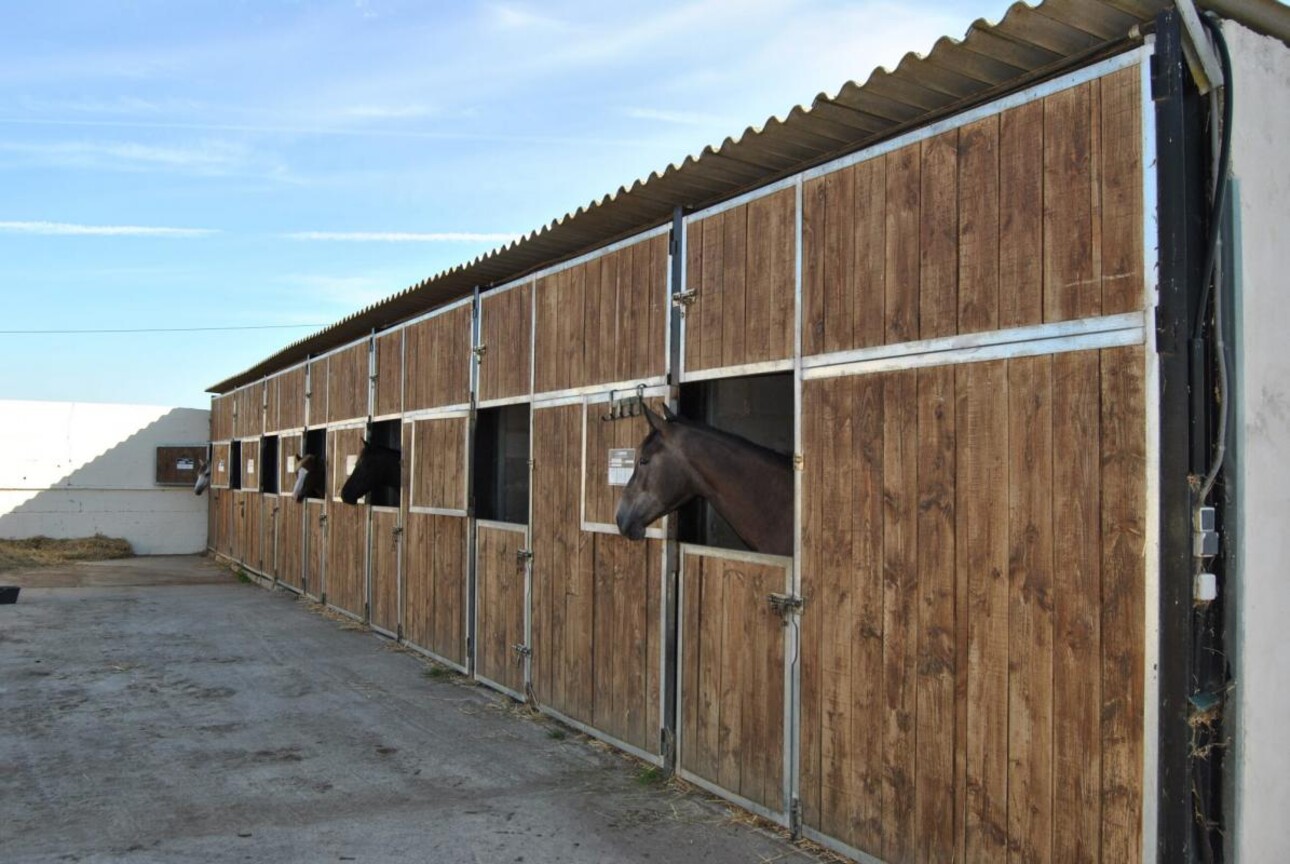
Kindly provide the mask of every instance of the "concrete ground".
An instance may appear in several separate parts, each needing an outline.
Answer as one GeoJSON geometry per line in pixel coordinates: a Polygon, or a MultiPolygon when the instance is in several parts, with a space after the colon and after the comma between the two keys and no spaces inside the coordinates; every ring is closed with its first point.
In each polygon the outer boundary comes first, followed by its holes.
{"type": "Polygon", "coordinates": [[[142,862],[703,862],[799,862],[817,860],[773,834],[745,824],[713,800],[640,777],[640,766],[544,719],[534,720],[505,699],[459,680],[429,677],[427,664],[383,639],[317,614],[291,595],[237,582],[227,570],[198,557],[165,557],[82,564],[66,568],[0,574],[0,583],[24,585],[18,604],[0,607],[0,858],[7,862],[119,861],[142,862]]]}

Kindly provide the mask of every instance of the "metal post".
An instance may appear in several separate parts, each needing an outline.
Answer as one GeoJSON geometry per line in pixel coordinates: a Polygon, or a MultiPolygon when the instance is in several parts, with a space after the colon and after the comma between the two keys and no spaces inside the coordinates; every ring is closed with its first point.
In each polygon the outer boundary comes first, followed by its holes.
{"type": "MultiPolygon", "coordinates": [[[[678,766],[679,754],[676,747],[678,722],[678,686],[679,682],[678,657],[680,609],[678,519],[675,513],[666,517],[666,533],[663,581],[664,638],[663,667],[660,683],[663,689],[661,744],[665,770],[674,772],[678,766]]],[[[684,209],[679,205],[674,208],[669,244],[670,262],[667,308],[671,309],[666,377],[670,386],[668,404],[673,409],[679,408],[679,373],[682,350],[682,320],[685,306],[672,300],[685,290],[685,264],[684,209]]]]}

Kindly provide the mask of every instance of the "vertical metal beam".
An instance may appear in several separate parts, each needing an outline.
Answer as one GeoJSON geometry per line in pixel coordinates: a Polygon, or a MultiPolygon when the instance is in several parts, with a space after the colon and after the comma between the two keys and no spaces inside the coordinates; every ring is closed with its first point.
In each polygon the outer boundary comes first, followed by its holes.
{"type": "MultiPolygon", "coordinates": [[[[1160,369],[1158,398],[1160,407],[1159,490],[1160,541],[1158,770],[1155,784],[1158,806],[1157,854],[1160,861],[1185,862],[1195,861],[1189,755],[1188,698],[1193,674],[1191,644],[1192,592],[1190,534],[1191,490],[1188,477],[1196,469],[1194,443],[1197,438],[1189,395],[1191,380],[1189,333],[1197,298],[1204,243],[1204,184],[1208,173],[1202,157],[1203,128],[1198,94],[1188,87],[1180,24],[1176,11],[1167,9],[1157,17],[1156,50],[1153,60],[1152,90],[1156,109],[1156,162],[1159,220],[1159,302],[1156,325],[1160,369]]],[[[1145,794],[1152,794],[1152,778],[1144,777],[1145,794]]]]}
{"type": "MultiPolygon", "coordinates": [[[[678,688],[681,677],[678,666],[679,624],[680,617],[678,515],[672,514],[665,519],[665,543],[663,567],[662,624],[663,629],[662,672],[659,685],[663,688],[662,707],[661,752],[666,770],[675,771],[677,767],[678,688]]],[[[679,408],[678,389],[680,362],[682,354],[682,320],[684,306],[672,300],[685,290],[686,258],[684,209],[679,205],[674,208],[669,244],[670,265],[667,304],[670,311],[668,335],[668,353],[665,375],[670,386],[668,404],[674,410],[679,408]]]]}
{"type": "Polygon", "coordinates": [[[479,287],[474,287],[472,301],[470,349],[466,360],[469,364],[469,406],[465,472],[466,478],[466,523],[467,527],[466,548],[467,583],[466,590],[466,626],[465,667],[469,676],[474,677],[477,622],[477,581],[475,495],[475,459],[479,382],[479,367],[480,355],[476,350],[480,345],[482,330],[481,326],[482,310],[479,287]]]}

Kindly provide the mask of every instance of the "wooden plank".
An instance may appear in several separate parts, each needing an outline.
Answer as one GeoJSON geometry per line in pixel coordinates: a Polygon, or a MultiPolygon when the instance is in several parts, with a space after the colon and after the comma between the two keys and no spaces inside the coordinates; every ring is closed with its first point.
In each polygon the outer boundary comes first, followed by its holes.
{"type": "Polygon", "coordinates": [[[724,214],[718,214],[702,221],[699,225],[702,231],[702,250],[701,263],[702,283],[695,311],[698,326],[694,335],[698,348],[697,363],[686,368],[707,369],[723,366],[723,340],[725,291],[724,224],[724,214]]]}
{"type": "Polygon", "coordinates": [[[1100,256],[1094,231],[1093,194],[1095,187],[1091,174],[1094,163],[1089,119],[1092,84],[1084,84],[1044,98],[1044,321],[1056,321],[1097,315],[1100,311],[1101,279],[1094,266],[1100,256]]]}
{"type": "Polygon", "coordinates": [[[883,542],[884,620],[883,692],[884,696],[884,772],[883,805],[884,820],[883,857],[894,860],[916,859],[918,847],[915,814],[915,781],[916,747],[915,735],[917,638],[915,612],[919,578],[917,570],[917,381],[915,371],[885,374],[883,446],[884,534],[883,542]]]}
{"type": "Polygon", "coordinates": [[[653,754],[661,752],[660,733],[663,727],[660,664],[663,647],[663,629],[660,623],[663,599],[662,584],[662,570],[666,544],[662,541],[646,540],[646,547],[648,552],[643,580],[646,590],[646,606],[643,626],[647,641],[647,649],[645,653],[645,710],[642,747],[653,754]]]}
{"type": "Polygon", "coordinates": [[[623,381],[647,377],[651,367],[650,346],[650,295],[654,289],[651,241],[645,240],[631,246],[632,264],[632,285],[629,299],[633,312],[633,324],[626,341],[630,347],[629,360],[623,381]]]}
{"type": "Polygon", "coordinates": [[[582,343],[582,365],[585,372],[584,380],[587,384],[609,380],[603,377],[603,353],[608,347],[604,334],[601,316],[602,291],[601,278],[602,266],[605,256],[590,260],[584,267],[583,307],[584,337],[582,343]]]}
{"type": "Polygon", "coordinates": [[[829,215],[828,208],[839,171],[805,181],[803,185],[803,247],[802,348],[804,355],[818,354],[825,350],[827,325],[827,294],[829,278],[825,260],[830,240],[841,228],[829,215]]]}
{"type": "MultiPolygon", "coordinates": [[[[746,319],[749,251],[747,241],[749,231],[748,206],[744,205],[724,212],[722,216],[722,253],[723,259],[721,275],[721,365],[734,365],[747,362],[752,353],[748,349],[752,335],[746,319]]],[[[710,277],[705,266],[705,278],[710,277]]]]}
{"type": "Polygon", "coordinates": [[[918,301],[919,337],[924,339],[955,335],[957,331],[958,305],[958,129],[921,141],[920,237],[919,241],[920,277],[918,301]]]}
{"type": "Polygon", "coordinates": [[[1143,157],[1141,146],[1142,107],[1139,70],[1135,67],[1129,67],[1100,79],[1100,113],[1101,161],[1100,170],[1101,232],[1102,238],[1101,305],[1103,314],[1118,314],[1142,308],[1144,302],[1143,259],[1143,157]]]}
{"type": "Polygon", "coordinates": [[[699,636],[700,652],[697,694],[691,696],[697,699],[699,716],[694,767],[695,773],[714,781],[718,779],[721,726],[722,689],[721,662],[724,645],[724,581],[721,577],[720,564],[691,554],[687,559],[687,571],[692,565],[701,582],[699,636]]]}
{"type": "Polygon", "coordinates": [[[722,584],[723,603],[716,613],[719,618],[719,651],[714,659],[720,688],[717,703],[717,771],[714,780],[721,786],[757,801],[760,797],[752,787],[754,777],[744,777],[743,769],[747,754],[756,752],[757,741],[745,739],[745,725],[752,727],[752,712],[746,720],[744,715],[745,697],[751,702],[755,697],[756,668],[752,653],[753,642],[750,627],[753,610],[747,607],[750,588],[746,583],[746,572],[737,564],[717,559],[705,563],[705,578],[711,571],[713,580],[722,584]]]}
{"type": "Polygon", "coordinates": [[[747,222],[745,242],[747,268],[744,297],[744,351],[738,362],[756,362],[772,359],[775,349],[772,316],[774,284],[774,259],[772,245],[774,241],[773,196],[755,199],[746,205],[747,222]]]}
{"type": "Polygon", "coordinates": [[[821,820],[830,834],[847,831],[852,807],[850,780],[855,767],[851,731],[852,688],[855,684],[852,657],[853,598],[851,576],[853,520],[838,518],[850,512],[854,464],[852,460],[854,414],[850,381],[842,379],[821,393],[822,438],[815,443],[828,476],[821,493],[820,514],[827,522],[818,529],[819,547],[817,561],[827,579],[819,590],[819,665],[823,679],[819,720],[821,740],[821,820]]]}
{"type": "Polygon", "coordinates": [[[1101,751],[1100,728],[1100,578],[1101,522],[1100,455],[1100,371],[1097,351],[1057,354],[1053,360],[1053,454],[1053,500],[1054,547],[1053,562],[1053,743],[1054,796],[1053,858],[1057,861],[1096,861],[1099,857],[1101,751]]]}
{"type": "Polygon", "coordinates": [[[955,452],[956,430],[954,368],[946,365],[918,370],[917,554],[918,558],[916,721],[916,821],[922,861],[954,861],[957,849],[955,793],[956,767],[955,733],[957,664],[955,536],[955,452]]]}
{"type": "Polygon", "coordinates": [[[668,295],[669,270],[670,264],[668,235],[661,235],[648,241],[650,252],[650,276],[648,284],[644,288],[650,323],[646,356],[640,373],[640,377],[651,377],[664,374],[667,367],[667,331],[670,326],[670,299],[668,295]]]}
{"type": "Polygon", "coordinates": [[[965,861],[991,863],[1007,856],[1008,685],[1009,639],[1008,612],[1009,499],[1006,493],[1009,477],[1008,377],[1005,361],[964,365],[957,370],[957,536],[960,546],[958,563],[961,578],[967,581],[968,626],[967,669],[965,861]]]}
{"type": "Polygon", "coordinates": [[[1009,434],[1011,453],[1009,479],[1010,535],[1009,753],[1008,806],[1010,860],[1049,861],[1052,854],[1052,577],[1053,555],[1052,504],[1053,474],[1051,380],[1051,356],[1012,360],[1009,365],[1009,434]]]}
{"type": "Polygon", "coordinates": [[[680,660],[681,692],[678,714],[681,727],[678,760],[680,766],[696,773],[701,762],[701,753],[699,698],[700,661],[703,650],[702,638],[702,585],[699,558],[683,555],[681,581],[681,600],[679,610],[681,633],[680,660]]]}
{"type": "Polygon", "coordinates": [[[827,352],[847,350],[854,346],[854,305],[856,300],[855,239],[854,221],[855,215],[855,170],[849,169],[825,176],[828,189],[826,228],[823,253],[824,331],[822,350],[827,352]]]}
{"type": "Polygon", "coordinates": [[[796,225],[796,190],[789,187],[769,197],[770,217],[770,235],[768,242],[771,254],[768,290],[770,311],[768,346],[771,352],[770,359],[784,359],[793,357],[795,346],[794,332],[796,325],[796,256],[797,248],[796,225]]]}
{"type": "Polygon", "coordinates": [[[399,525],[399,512],[373,510],[372,515],[370,552],[371,558],[371,624],[391,632],[396,632],[399,624],[398,595],[398,565],[399,535],[395,530],[399,525]]]}
{"type": "Polygon", "coordinates": [[[1044,105],[1036,101],[1005,111],[1000,117],[999,165],[1000,223],[999,250],[999,327],[1020,327],[1043,322],[1044,186],[1044,105]]]}
{"type": "Polygon", "coordinates": [[[958,279],[958,332],[967,333],[991,330],[999,327],[999,244],[1000,228],[999,197],[999,115],[994,115],[963,127],[960,132],[958,174],[958,279]]]}
{"type": "Polygon", "coordinates": [[[787,808],[783,793],[784,713],[784,624],[779,615],[772,610],[766,599],[771,592],[789,591],[787,571],[782,566],[759,567],[759,589],[750,600],[758,611],[760,641],[765,673],[764,697],[761,702],[759,737],[762,743],[759,754],[762,791],[761,799],[770,810],[783,813],[787,808]]]}
{"type": "Polygon", "coordinates": [[[919,266],[921,165],[919,144],[912,144],[887,155],[885,274],[886,342],[890,344],[918,339],[919,330],[919,266]]]}
{"type": "Polygon", "coordinates": [[[885,155],[861,162],[853,168],[854,178],[853,204],[855,292],[852,308],[852,347],[870,347],[884,344],[886,337],[886,219],[887,160],[885,155]]]}
{"type": "Polygon", "coordinates": [[[376,339],[377,351],[377,375],[374,414],[379,417],[402,412],[403,359],[403,329],[397,329],[381,335],[376,339]]]}
{"type": "Polygon", "coordinates": [[[1108,349],[1101,352],[1101,511],[1102,551],[1101,574],[1101,740],[1102,746],[1101,809],[1102,814],[1101,855],[1103,861],[1128,861],[1140,858],[1144,788],[1143,745],[1145,610],[1145,499],[1146,453],[1144,360],[1142,347],[1108,349]]]}
{"type": "Polygon", "coordinates": [[[883,738],[878,732],[883,728],[883,690],[884,650],[883,639],[884,617],[884,446],[885,404],[883,379],[867,375],[849,382],[852,389],[853,430],[850,456],[854,465],[849,501],[852,520],[852,554],[849,571],[852,594],[851,648],[852,658],[852,678],[850,714],[853,769],[849,780],[851,791],[850,835],[852,844],[880,855],[883,835],[883,738]]]}

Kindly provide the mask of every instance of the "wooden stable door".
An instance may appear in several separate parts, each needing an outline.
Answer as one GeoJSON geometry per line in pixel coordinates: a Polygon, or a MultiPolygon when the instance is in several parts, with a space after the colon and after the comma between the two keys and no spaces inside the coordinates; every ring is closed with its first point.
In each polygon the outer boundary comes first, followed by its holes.
{"type": "Polygon", "coordinates": [[[362,449],[363,428],[332,429],[328,434],[327,457],[328,510],[326,523],[327,555],[326,598],[329,605],[364,619],[367,611],[366,557],[367,541],[367,507],[363,505],[347,505],[340,501],[339,494],[362,449]]]}
{"type": "Polygon", "coordinates": [[[1145,419],[1143,348],[1121,347],[807,381],[803,396],[804,477],[802,563],[800,798],[806,827],[889,862],[1034,860],[1120,862],[1140,858],[1143,796],[1145,419]]]}
{"type": "Polygon", "coordinates": [[[400,623],[399,596],[399,561],[403,530],[401,526],[401,514],[397,508],[373,507],[371,512],[370,561],[370,622],[372,627],[397,635],[400,623]]]}
{"type": "Polygon", "coordinates": [[[694,547],[683,547],[680,670],[681,677],[679,763],[683,775],[734,795],[782,822],[787,822],[787,803],[784,796],[785,704],[785,620],[770,604],[769,595],[788,593],[792,560],[778,557],[694,547]]]}
{"type": "Polygon", "coordinates": [[[477,676],[502,687],[518,698],[525,698],[525,616],[527,560],[527,528],[523,526],[480,522],[476,529],[476,561],[477,613],[475,655],[475,672],[477,676]]]}
{"type": "Polygon", "coordinates": [[[468,416],[460,411],[435,417],[404,422],[402,434],[403,470],[402,484],[405,518],[405,551],[402,567],[402,618],[404,638],[410,643],[464,670],[468,665],[466,638],[467,631],[468,587],[466,464],[468,416]]]}

